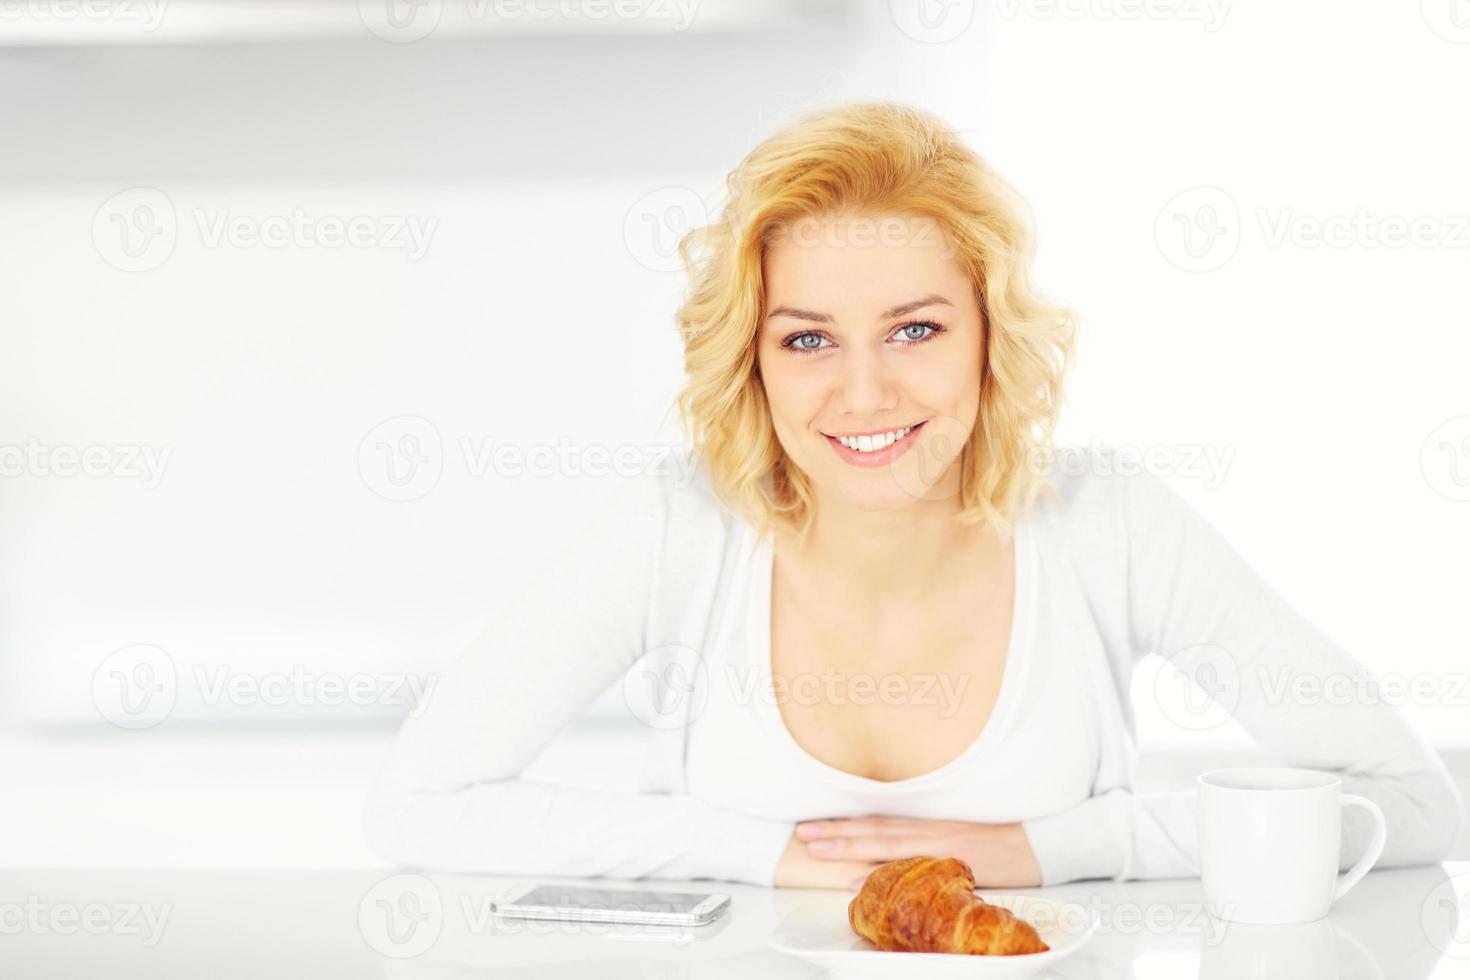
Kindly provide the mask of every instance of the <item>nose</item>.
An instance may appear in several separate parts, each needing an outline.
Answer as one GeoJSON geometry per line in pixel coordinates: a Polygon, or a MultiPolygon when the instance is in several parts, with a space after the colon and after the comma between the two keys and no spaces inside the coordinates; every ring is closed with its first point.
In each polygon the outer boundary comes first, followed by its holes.
{"type": "Polygon", "coordinates": [[[898,392],[888,372],[881,352],[855,346],[848,348],[841,362],[841,369],[835,407],[838,412],[856,419],[863,419],[881,415],[897,406],[898,392]]]}

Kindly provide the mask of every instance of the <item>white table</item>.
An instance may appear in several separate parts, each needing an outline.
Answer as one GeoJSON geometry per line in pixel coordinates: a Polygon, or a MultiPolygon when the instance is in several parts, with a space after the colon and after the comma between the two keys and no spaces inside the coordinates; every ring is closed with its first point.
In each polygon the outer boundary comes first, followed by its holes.
{"type": "MultiPolygon", "coordinates": [[[[805,903],[821,903],[843,916],[850,892],[764,888],[716,882],[607,881],[608,886],[727,891],[734,896],[730,911],[715,925],[654,937],[647,928],[499,920],[487,914],[489,903],[528,878],[396,874],[377,871],[94,871],[14,869],[0,872],[0,977],[212,978],[454,977],[621,978],[781,980],[822,976],[805,962],[767,949],[768,937],[785,914],[805,903]]],[[[1470,978],[1470,861],[1438,867],[1371,872],[1321,923],[1284,927],[1224,926],[1204,914],[1199,881],[1083,882],[1026,891],[1090,906],[1099,913],[1102,928],[1087,948],[1050,975],[1064,980],[1221,978],[1470,978]]]]}

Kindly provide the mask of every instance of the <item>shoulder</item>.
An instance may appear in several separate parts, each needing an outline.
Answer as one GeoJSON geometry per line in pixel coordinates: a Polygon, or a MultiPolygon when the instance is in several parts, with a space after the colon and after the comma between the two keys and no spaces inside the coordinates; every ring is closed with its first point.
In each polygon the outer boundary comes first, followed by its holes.
{"type": "Polygon", "coordinates": [[[1089,446],[1059,446],[1045,469],[1044,482],[1048,485],[1037,497],[1035,511],[1043,516],[1039,521],[1069,544],[1092,543],[1102,548],[1139,549],[1177,546],[1182,540],[1215,533],[1213,524],[1159,473],[1164,471],[1215,466],[1219,461],[1204,459],[1190,463],[1172,455],[1167,461],[1151,459],[1148,453],[1133,449],[1094,444],[1089,446]]]}
{"type": "Polygon", "coordinates": [[[1132,531],[1154,520],[1167,520],[1189,509],[1183,498],[1154,472],[1147,458],[1135,450],[1096,443],[1089,445],[1058,445],[1041,472],[1044,486],[1034,501],[1033,512],[1050,528],[1072,541],[1106,540],[1109,545],[1126,539],[1132,531]]]}
{"type": "Polygon", "coordinates": [[[1065,527],[1079,527],[1120,516],[1123,504],[1127,474],[1132,469],[1124,464],[1117,449],[1106,445],[1093,444],[1089,446],[1059,445],[1040,467],[1042,487],[1035,500],[1034,509],[1053,523],[1065,527]]]}
{"type": "Polygon", "coordinates": [[[685,447],[669,447],[667,452],[650,453],[641,473],[624,477],[604,507],[602,521],[658,539],[661,550],[698,554],[708,549],[717,550],[740,522],[715,493],[706,470],[697,454],[685,447]]]}

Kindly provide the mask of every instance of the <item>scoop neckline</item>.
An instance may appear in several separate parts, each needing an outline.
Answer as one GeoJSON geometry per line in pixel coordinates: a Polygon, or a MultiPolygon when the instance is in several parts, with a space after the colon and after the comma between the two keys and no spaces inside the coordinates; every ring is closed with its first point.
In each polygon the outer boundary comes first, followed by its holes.
{"type": "Polygon", "coordinates": [[[783,747],[808,768],[826,780],[871,793],[897,793],[920,787],[941,780],[974,761],[1010,729],[1015,705],[1026,678],[1032,658],[1028,655],[1032,611],[1034,607],[1034,566],[1029,515],[1021,515],[1013,521],[1013,564],[1014,584],[1010,631],[1000,687],[990,717],[978,735],[962,752],[938,768],[897,781],[877,780],[843,770],[815,758],[796,741],[775,703],[772,666],[771,618],[771,595],[773,580],[774,550],[769,539],[757,537],[756,619],[754,632],[747,642],[747,653],[755,658],[764,676],[763,697],[755,699],[767,725],[773,728],[783,747]]]}

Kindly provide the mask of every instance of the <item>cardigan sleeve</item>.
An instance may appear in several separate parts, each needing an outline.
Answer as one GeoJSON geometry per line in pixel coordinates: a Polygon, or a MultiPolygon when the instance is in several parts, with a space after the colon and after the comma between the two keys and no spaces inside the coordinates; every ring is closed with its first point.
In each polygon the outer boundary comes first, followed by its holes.
{"type": "Polygon", "coordinates": [[[642,654],[668,512],[667,487],[657,479],[633,479],[618,488],[587,527],[517,594],[503,597],[501,613],[437,680],[428,699],[404,723],[364,807],[364,828],[374,849],[396,864],[440,871],[561,876],[712,878],[770,885],[794,825],[715,807],[686,794],[618,792],[526,780],[519,775],[582,709],[629,670],[642,654]]]}
{"type": "MultiPolygon", "coordinates": [[[[1142,655],[1157,654],[1235,718],[1259,745],[1288,766],[1330,771],[1341,778],[1343,791],[1367,797],[1384,811],[1389,836],[1376,868],[1432,864],[1446,858],[1461,827],[1464,806],[1444,764],[1371,672],[1294,608],[1244,560],[1215,527],[1158,477],[1139,472],[1112,477],[1120,482],[1115,506],[1127,539],[1118,548],[1127,557],[1124,578],[1128,649],[1115,656],[1115,669],[1126,679],[1142,655]]],[[[1199,875],[1195,790],[1134,793],[1129,785],[1102,786],[1076,807],[1023,824],[1047,884],[1084,878],[1187,878],[1199,875]]],[[[1365,852],[1373,827],[1360,810],[1348,809],[1343,818],[1339,868],[1346,870],[1365,852]]]]}

